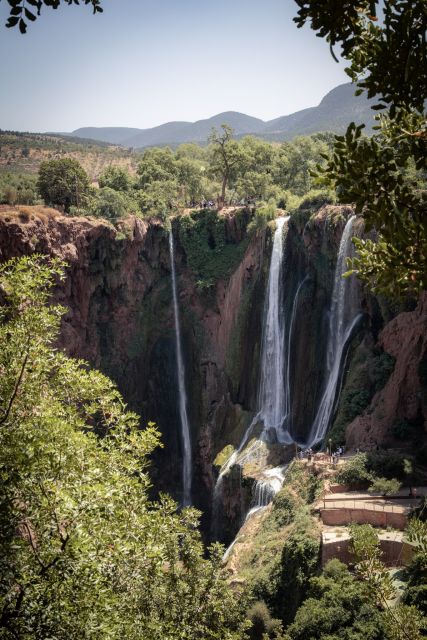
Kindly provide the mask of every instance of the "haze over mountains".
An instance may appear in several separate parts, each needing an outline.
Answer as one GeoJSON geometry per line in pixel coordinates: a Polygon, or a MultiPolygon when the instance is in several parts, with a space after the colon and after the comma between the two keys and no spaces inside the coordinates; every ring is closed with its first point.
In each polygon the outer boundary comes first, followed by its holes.
{"type": "Polygon", "coordinates": [[[231,111],[218,114],[210,118],[193,122],[171,122],[147,129],[120,127],[82,127],[69,134],[76,137],[106,142],[136,148],[163,145],[176,145],[187,142],[205,143],[213,127],[218,127],[222,124],[228,124],[233,128],[236,136],[252,134],[265,139],[278,141],[287,140],[299,135],[306,135],[322,131],[330,131],[341,134],[350,122],[365,123],[367,132],[371,131],[374,120],[375,112],[371,110],[372,100],[368,100],[364,95],[358,97],[354,95],[355,88],[350,82],[338,86],[326,94],[318,106],[308,108],[270,121],[266,121],[241,113],[231,111]]]}

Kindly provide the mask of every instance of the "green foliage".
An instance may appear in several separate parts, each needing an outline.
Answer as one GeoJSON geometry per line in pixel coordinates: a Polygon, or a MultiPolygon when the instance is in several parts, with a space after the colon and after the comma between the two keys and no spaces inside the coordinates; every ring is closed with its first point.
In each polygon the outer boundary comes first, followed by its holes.
{"type": "Polygon", "coordinates": [[[278,633],[282,631],[282,626],[279,620],[272,618],[267,606],[264,601],[257,601],[248,611],[247,615],[252,624],[252,626],[248,633],[250,640],[265,640],[271,638],[276,638],[278,633]]]}
{"type": "Polygon", "coordinates": [[[373,479],[371,484],[368,490],[371,493],[378,493],[384,496],[393,495],[397,493],[401,487],[401,482],[395,479],[387,479],[383,477],[378,477],[373,479]]]}
{"type": "MultiPolygon", "coordinates": [[[[396,603],[397,593],[392,577],[381,560],[381,553],[378,538],[373,528],[369,525],[353,525],[351,529],[352,537],[352,543],[351,547],[356,560],[356,570],[358,575],[366,583],[369,595],[383,611],[382,617],[387,639],[394,640],[420,640],[425,637],[423,631],[427,630],[427,619],[417,607],[411,605],[396,603]]],[[[424,529],[421,536],[424,543],[426,537],[424,529]]]]}
{"type": "Polygon", "coordinates": [[[384,387],[394,368],[395,359],[385,352],[373,353],[368,350],[365,345],[361,344],[354,349],[354,354],[350,361],[350,367],[345,379],[344,387],[340,396],[336,418],[328,436],[332,441],[333,447],[341,444],[345,437],[345,429],[354,419],[366,410],[374,395],[384,387]]]}
{"type": "Polygon", "coordinates": [[[111,165],[103,171],[99,177],[99,186],[102,188],[107,187],[116,191],[128,192],[132,185],[132,178],[127,170],[118,166],[111,165]]]}
{"type": "Polygon", "coordinates": [[[337,560],[332,560],[325,566],[322,576],[311,578],[309,584],[308,597],[303,603],[296,614],[295,619],[287,631],[291,640],[358,640],[386,640],[380,611],[367,599],[366,587],[352,576],[345,565],[337,560]]]}
{"type": "Polygon", "coordinates": [[[91,215],[98,218],[103,218],[113,223],[117,222],[121,218],[132,213],[137,213],[139,209],[138,205],[129,194],[108,187],[104,187],[95,191],[93,196],[90,200],[87,207],[87,212],[91,215]]]}
{"type": "Polygon", "coordinates": [[[39,169],[38,182],[38,188],[40,193],[46,204],[53,205],[62,206],[67,213],[71,206],[80,207],[85,204],[89,193],[89,180],[86,173],[77,160],[70,158],[62,158],[64,159],[51,160],[42,162],[39,169]]]}
{"type": "Polygon", "coordinates": [[[405,459],[403,455],[396,451],[392,450],[379,450],[377,451],[370,451],[367,455],[367,468],[370,473],[376,476],[383,476],[388,479],[395,478],[401,480],[405,479],[405,459]]]}
{"type": "Polygon", "coordinates": [[[234,452],[235,450],[233,446],[234,445],[228,444],[218,453],[213,463],[215,467],[221,468],[229,459],[234,452]]]}
{"type": "Polygon", "coordinates": [[[337,483],[353,486],[351,485],[356,485],[363,484],[371,480],[371,475],[367,468],[368,457],[366,453],[357,453],[347,461],[345,463],[339,470],[336,476],[337,483]]]}
{"type": "MultiPolygon", "coordinates": [[[[80,0],[8,0],[11,7],[9,17],[6,24],[7,28],[12,28],[18,26],[21,34],[25,34],[27,30],[27,26],[29,22],[34,22],[40,14],[43,7],[47,6],[56,9],[63,4],[71,5],[73,4],[78,5],[80,0]]],[[[103,11],[101,4],[101,0],[82,0],[85,5],[92,5],[93,13],[99,13],[103,11]]]]}
{"type": "Polygon", "coordinates": [[[262,523],[262,528],[256,541],[260,562],[252,581],[252,592],[255,598],[265,601],[274,616],[287,623],[291,621],[298,607],[305,597],[310,577],[316,572],[319,558],[319,534],[307,507],[312,502],[320,487],[318,479],[304,468],[298,461],[294,461],[287,470],[283,488],[275,497],[272,510],[262,523]],[[270,555],[270,546],[275,555],[270,555]],[[285,535],[281,532],[287,527],[285,535]]]}
{"type": "Polygon", "coordinates": [[[427,227],[425,215],[426,202],[425,179],[424,187],[420,189],[420,179],[426,168],[426,134],[424,104],[427,87],[425,30],[426,30],[425,0],[388,0],[381,4],[381,21],[377,16],[378,0],[351,1],[344,3],[334,0],[295,0],[300,8],[296,20],[299,27],[309,22],[318,35],[327,39],[331,48],[337,44],[341,45],[343,56],[351,63],[346,71],[359,88],[356,93],[366,90],[369,97],[378,97],[377,109],[389,108],[387,113],[380,116],[376,134],[370,139],[361,136],[362,127],[351,123],[345,136],[336,136],[332,156],[325,167],[317,167],[323,182],[336,189],[341,202],[354,202],[357,212],[363,214],[366,230],[377,230],[377,239],[355,239],[357,255],[350,263],[351,270],[374,291],[394,297],[417,293],[427,287],[427,227]]]}
{"type": "MultiPolygon", "coordinates": [[[[212,284],[222,278],[228,278],[240,261],[248,245],[249,240],[248,236],[237,243],[227,235],[227,220],[221,214],[214,210],[201,210],[179,218],[179,237],[185,251],[188,264],[201,283],[212,284]]],[[[240,218],[236,219],[238,224],[245,225],[245,217],[243,213],[240,218]]]]}
{"type": "Polygon", "coordinates": [[[310,577],[314,575],[318,567],[319,555],[319,540],[302,531],[297,531],[290,535],[285,544],[282,553],[280,571],[277,577],[277,591],[274,595],[274,603],[273,612],[286,623],[292,622],[298,608],[305,598],[307,593],[310,577]]]}
{"type": "Polygon", "coordinates": [[[20,204],[34,205],[39,197],[37,186],[37,177],[31,174],[4,172],[0,172],[0,204],[7,204],[11,205],[20,204]]]}
{"type": "Polygon", "coordinates": [[[277,214],[277,207],[274,201],[272,200],[265,205],[256,208],[253,219],[251,221],[248,226],[248,233],[252,233],[256,230],[265,228],[268,223],[276,218],[277,214]]]}
{"type": "Polygon", "coordinates": [[[222,548],[214,546],[206,560],[198,529],[198,513],[189,508],[176,515],[176,505],[164,495],[158,504],[149,501],[148,457],[159,438],[153,425],[140,430],[138,416],[128,411],[113,382],[84,363],[70,358],[54,348],[64,308],[46,305],[56,280],[64,277],[62,263],[33,256],[10,261],[0,268],[1,305],[0,310],[0,470],[0,636],[6,640],[44,638],[67,640],[74,638],[113,640],[220,638],[240,640],[244,629],[245,596],[235,597],[226,584],[221,564],[222,548]]]}

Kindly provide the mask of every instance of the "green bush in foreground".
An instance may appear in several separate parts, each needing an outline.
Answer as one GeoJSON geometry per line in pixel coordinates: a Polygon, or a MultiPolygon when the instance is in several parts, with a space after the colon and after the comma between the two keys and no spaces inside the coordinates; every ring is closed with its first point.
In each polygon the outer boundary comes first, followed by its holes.
{"type": "Polygon", "coordinates": [[[227,587],[221,566],[222,548],[212,547],[210,559],[206,559],[197,526],[198,513],[188,508],[178,516],[174,502],[164,496],[158,504],[148,501],[149,478],[146,471],[148,458],[159,437],[152,425],[140,431],[138,417],[127,410],[113,382],[82,362],[70,358],[53,348],[64,309],[46,304],[55,279],[63,277],[63,264],[35,256],[15,259],[0,267],[0,398],[0,637],[5,640],[70,639],[105,640],[146,640],[241,639],[245,629],[245,597],[236,597],[227,587]]]}
{"type": "Polygon", "coordinates": [[[343,564],[337,560],[332,560],[326,565],[322,576],[310,579],[308,597],[297,612],[293,624],[286,630],[291,640],[386,640],[380,612],[376,606],[368,601],[366,586],[354,578],[343,564]]]}

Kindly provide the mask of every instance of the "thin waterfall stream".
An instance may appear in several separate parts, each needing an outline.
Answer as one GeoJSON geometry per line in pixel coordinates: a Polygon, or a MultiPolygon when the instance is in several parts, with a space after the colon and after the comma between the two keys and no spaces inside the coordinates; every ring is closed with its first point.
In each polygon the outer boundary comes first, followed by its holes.
{"type": "Polygon", "coordinates": [[[326,385],[308,438],[307,447],[311,447],[321,442],[324,438],[332,418],[336,401],[337,392],[341,377],[342,366],[347,345],[355,327],[362,316],[359,311],[355,277],[351,276],[347,278],[342,277],[346,270],[346,259],[352,255],[352,237],[353,227],[356,216],[351,216],[346,223],[340,242],[334,278],[334,284],[330,311],[326,357],[326,385]]]}
{"type": "Polygon", "coordinates": [[[190,430],[187,407],[187,398],[185,384],[185,368],[183,358],[181,336],[179,311],[177,290],[175,264],[174,242],[172,228],[169,234],[169,245],[171,269],[173,300],[176,349],[177,376],[179,397],[179,411],[181,430],[181,434],[183,457],[183,468],[182,479],[183,483],[182,506],[187,506],[191,504],[192,464],[192,458],[190,430]]]}

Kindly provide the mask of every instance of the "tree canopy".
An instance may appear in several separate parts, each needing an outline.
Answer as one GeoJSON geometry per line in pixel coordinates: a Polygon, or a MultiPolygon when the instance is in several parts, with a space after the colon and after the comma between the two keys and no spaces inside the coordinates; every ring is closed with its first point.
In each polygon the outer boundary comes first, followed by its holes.
{"type": "Polygon", "coordinates": [[[427,137],[425,111],[425,98],[427,94],[427,48],[425,35],[427,28],[427,8],[424,0],[365,0],[361,2],[354,0],[295,0],[300,9],[295,21],[300,28],[307,23],[333,47],[339,45],[343,56],[350,63],[346,71],[358,88],[356,94],[366,90],[369,97],[378,99],[378,104],[374,108],[381,112],[374,135],[370,139],[362,136],[362,127],[351,123],[345,136],[337,136],[332,155],[325,168],[319,168],[321,180],[335,189],[341,202],[354,203],[357,212],[363,215],[367,231],[373,231],[377,237],[354,241],[359,254],[351,262],[351,269],[375,291],[394,296],[417,293],[427,287],[427,229],[425,176],[427,167],[427,137]]]}
{"type": "Polygon", "coordinates": [[[94,14],[104,12],[101,4],[101,0],[6,0],[10,6],[10,14],[6,24],[8,28],[18,27],[22,34],[26,33],[28,24],[35,21],[40,15],[43,8],[47,7],[55,9],[65,4],[70,5],[79,5],[81,1],[86,5],[91,5],[94,14]]]}
{"type": "Polygon", "coordinates": [[[53,348],[64,309],[47,303],[54,284],[64,275],[64,267],[59,261],[35,256],[12,260],[0,267],[0,479],[0,636],[6,640],[42,638],[104,640],[222,639],[235,640],[241,638],[246,626],[244,615],[245,598],[231,593],[220,565],[222,549],[214,546],[206,560],[198,529],[198,513],[188,508],[177,515],[176,506],[166,495],[156,504],[149,500],[148,456],[159,439],[153,424],[140,430],[138,416],[128,410],[113,382],[84,363],[70,358],[53,348]]]}

